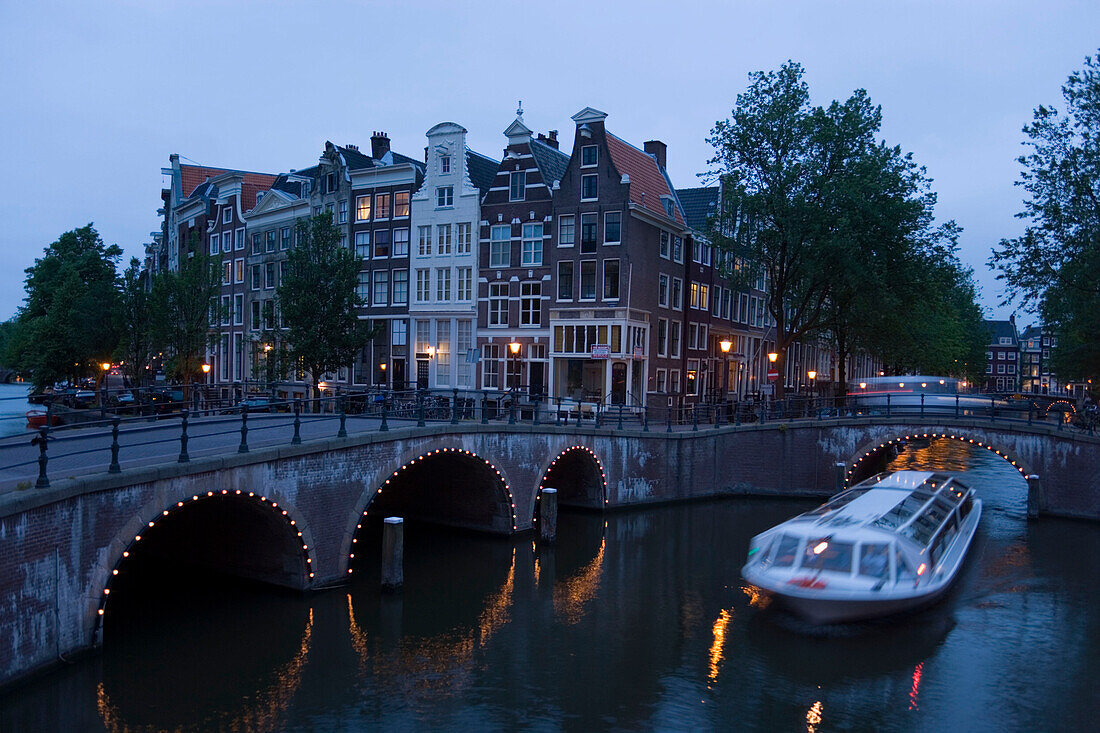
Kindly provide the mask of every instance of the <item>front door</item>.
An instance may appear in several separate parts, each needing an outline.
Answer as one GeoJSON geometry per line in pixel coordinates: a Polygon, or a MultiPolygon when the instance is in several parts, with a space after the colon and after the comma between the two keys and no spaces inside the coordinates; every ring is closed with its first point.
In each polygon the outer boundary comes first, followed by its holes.
{"type": "Polygon", "coordinates": [[[626,398],[626,364],[622,362],[616,362],[612,365],[611,380],[611,400],[612,404],[620,405],[625,404],[626,398]]]}
{"type": "Polygon", "coordinates": [[[417,389],[427,389],[429,380],[429,361],[425,359],[417,359],[417,389]]]}
{"type": "Polygon", "coordinates": [[[544,369],[545,365],[544,362],[531,362],[529,365],[529,390],[532,397],[536,396],[540,397],[545,394],[544,369]]]}
{"type": "Polygon", "coordinates": [[[393,368],[392,377],[392,389],[404,389],[406,381],[406,361],[403,359],[394,359],[392,363],[393,368]]]}

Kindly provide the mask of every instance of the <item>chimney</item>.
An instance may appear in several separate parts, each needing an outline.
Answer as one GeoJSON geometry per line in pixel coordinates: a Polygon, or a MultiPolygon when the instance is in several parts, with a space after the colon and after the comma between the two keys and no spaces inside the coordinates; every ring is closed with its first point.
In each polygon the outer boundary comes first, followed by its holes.
{"type": "Polygon", "coordinates": [[[547,145],[555,149],[559,149],[559,144],[557,138],[557,130],[553,131],[550,131],[549,135],[545,135],[541,133],[537,134],[537,139],[547,145]]]}
{"type": "Polygon", "coordinates": [[[373,132],[371,139],[372,158],[381,159],[390,149],[390,140],[388,136],[385,132],[373,132]]]}
{"type": "Polygon", "coordinates": [[[345,147],[353,151],[358,152],[359,150],[358,146],[350,143],[347,143],[345,147]]]}
{"type": "Polygon", "coordinates": [[[661,169],[665,169],[666,165],[667,145],[658,140],[652,140],[644,143],[644,151],[648,154],[653,155],[661,169]]]}

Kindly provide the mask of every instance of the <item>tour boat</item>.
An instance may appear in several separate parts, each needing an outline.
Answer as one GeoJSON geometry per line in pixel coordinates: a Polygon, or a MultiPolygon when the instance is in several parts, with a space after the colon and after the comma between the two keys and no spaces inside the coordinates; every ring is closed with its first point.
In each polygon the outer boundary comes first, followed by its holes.
{"type": "Polygon", "coordinates": [[[823,505],[753,537],[741,575],[750,583],[772,594],[781,604],[814,623],[834,623],[866,619],[909,610],[931,603],[946,591],[959,572],[981,517],[981,502],[970,488],[949,474],[919,471],[903,471],[878,474],[833,497],[823,505]]]}

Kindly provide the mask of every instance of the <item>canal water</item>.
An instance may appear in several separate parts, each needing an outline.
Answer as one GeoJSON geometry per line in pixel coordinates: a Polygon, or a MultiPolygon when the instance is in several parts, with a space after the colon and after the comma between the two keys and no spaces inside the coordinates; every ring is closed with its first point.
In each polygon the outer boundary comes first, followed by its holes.
{"type": "Polygon", "coordinates": [[[34,407],[26,400],[30,384],[0,384],[0,437],[26,432],[26,412],[34,407]]]}
{"type": "Polygon", "coordinates": [[[362,565],[352,585],[307,597],[165,573],[113,595],[102,652],[0,697],[0,729],[16,731],[519,730],[543,731],[790,730],[818,731],[1093,730],[1100,707],[1100,593],[1097,588],[1100,526],[1054,519],[1026,521],[1026,483],[998,456],[956,441],[942,440],[902,454],[890,467],[963,470],[986,503],[982,523],[959,582],[943,602],[917,614],[881,621],[817,629],[785,615],[738,578],[750,536],[816,503],[799,500],[735,499],[598,515],[562,515],[558,545],[550,551],[526,540],[499,540],[411,526],[406,529],[405,589],[392,596],[378,591],[378,568],[362,565]]]}

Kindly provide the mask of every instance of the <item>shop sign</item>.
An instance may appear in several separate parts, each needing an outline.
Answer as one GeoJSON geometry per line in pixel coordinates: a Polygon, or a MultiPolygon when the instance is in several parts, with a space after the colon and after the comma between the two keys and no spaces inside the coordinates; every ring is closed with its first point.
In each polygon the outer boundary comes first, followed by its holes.
{"type": "Polygon", "coordinates": [[[591,358],[596,359],[606,359],[610,358],[610,345],[604,345],[596,344],[591,347],[591,358]]]}

